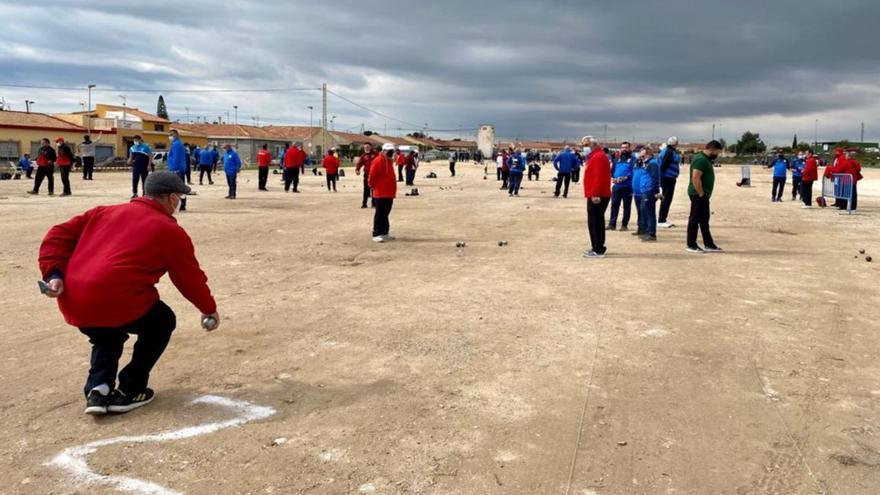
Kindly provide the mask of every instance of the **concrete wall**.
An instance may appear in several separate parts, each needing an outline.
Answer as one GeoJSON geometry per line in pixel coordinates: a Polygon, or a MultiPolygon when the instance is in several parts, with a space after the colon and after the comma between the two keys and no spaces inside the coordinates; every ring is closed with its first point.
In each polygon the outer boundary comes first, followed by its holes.
{"type": "Polygon", "coordinates": [[[34,151],[39,149],[39,143],[42,138],[48,138],[53,146],[55,138],[59,137],[63,137],[65,141],[72,145],[80,143],[84,134],[80,131],[38,130],[11,128],[4,128],[0,127],[0,142],[10,142],[17,143],[19,157],[25,153],[30,153],[32,161],[36,159],[34,151]]]}
{"type": "Polygon", "coordinates": [[[491,125],[481,125],[478,131],[477,140],[477,146],[485,158],[493,156],[495,137],[495,127],[491,125]]]}

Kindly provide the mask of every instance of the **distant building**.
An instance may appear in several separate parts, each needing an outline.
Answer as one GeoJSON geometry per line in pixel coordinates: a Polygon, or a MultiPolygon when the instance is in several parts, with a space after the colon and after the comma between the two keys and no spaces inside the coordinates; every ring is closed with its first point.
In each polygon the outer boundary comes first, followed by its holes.
{"type": "MultiPolygon", "coordinates": [[[[29,153],[34,160],[39,148],[41,139],[46,138],[50,140],[53,145],[56,138],[61,137],[72,146],[82,142],[84,135],[88,132],[85,128],[46,114],[30,112],[6,111],[0,111],[0,163],[8,161],[17,161],[25,153],[29,153]]],[[[107,131],[108,137],[96,147],[96,158],[98,162],[114,155],[115,136],[113,131],[107,131]]]]}

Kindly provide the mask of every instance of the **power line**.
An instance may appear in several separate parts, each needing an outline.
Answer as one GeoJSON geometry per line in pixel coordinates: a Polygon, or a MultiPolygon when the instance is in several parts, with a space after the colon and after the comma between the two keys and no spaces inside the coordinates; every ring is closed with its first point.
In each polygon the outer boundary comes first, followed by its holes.
{"type": "Polygon", "coordinates": [[[425,127],[417,124],[399,119],[383,113],[368,107],[353,101],[328,89],[327,92],[357,107],[367,111],[373,113],[386,119],[412,126],[415,128],[419,128],[423,129],[425,127]]]}
{"type": "MultiPolygon", "coordinates": [[[[92,92],[120,92],[143,93],[192,93],[196,94],[201,93],[267,93],[290,92],[320,91],[320,88],[311,88],[307,87],[293,88],[240,88],[236,89],[226,88],[184,89],[144,89],[122,88],[99,88],[92,88],[92,92]]],[[[24,89],[58,90],[69,91],[74,91],[87,90],[87,87],[74,87],[44,86],[13,84],[0,84],[1,87],[24,89]]]]}

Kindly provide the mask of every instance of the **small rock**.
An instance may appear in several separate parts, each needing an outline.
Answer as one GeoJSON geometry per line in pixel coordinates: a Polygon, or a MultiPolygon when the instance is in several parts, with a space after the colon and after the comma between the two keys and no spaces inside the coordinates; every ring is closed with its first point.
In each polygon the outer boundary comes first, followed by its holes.
{"type": "Polygon", "coordinates": [[[629,443],[626,441],[618,441],[617,444],[619,446],[625,446],[629,443]]]}
{"type": "Polygon", "coordinates": [[[274,439],[271,444],[273,446],[279,446],[284,444],[288,441],[286,437],[280,437],[275,439],[274,439]]]}

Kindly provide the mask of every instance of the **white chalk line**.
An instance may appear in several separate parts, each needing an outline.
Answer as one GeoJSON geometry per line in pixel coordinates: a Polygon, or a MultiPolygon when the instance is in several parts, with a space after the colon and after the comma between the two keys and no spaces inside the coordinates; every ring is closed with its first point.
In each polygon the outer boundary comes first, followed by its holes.
{"type": "Polygon", "coordinates": [[[209,404],[231,409],[237,412],[238,416],[227,421],[206,423],[176,430],[171,430],[148,435],[132,436],[123,436],[100,440],[65,449],[45,465],[62,469],[78,482],[84,484],[99,484],[112,486],[120,491],[156,495],[181,495],[181,493],[149,481],[123,476],[105,475],[94,472],[88,465],[87,457],[101,447],[123,443],[140,443],[163,442],[186,439],[216,432],[223,429],[239,426],[249,422],[266,418],[275,414],[275,409],[213,395],[205,395],[194,400],[192,404],[209,404]]]}

